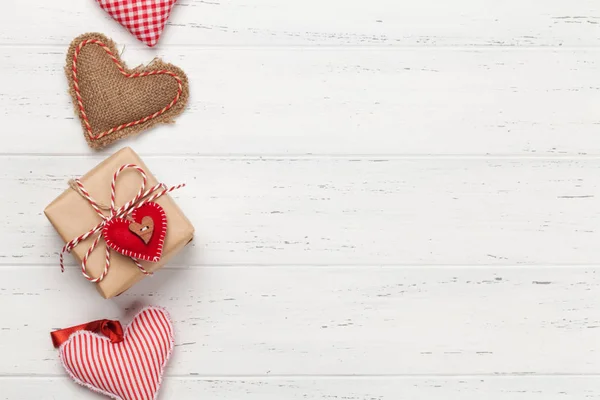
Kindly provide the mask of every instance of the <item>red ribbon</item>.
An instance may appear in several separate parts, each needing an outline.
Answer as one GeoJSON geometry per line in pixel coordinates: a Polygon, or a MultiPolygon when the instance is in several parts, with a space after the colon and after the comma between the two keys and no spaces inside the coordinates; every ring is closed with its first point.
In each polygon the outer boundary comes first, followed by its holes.
{"type": "Polygon", "coordinates": [[[80,325],[54,331],[50,333],[54,347],[57,348],[69,339],[70,336],[76,332],[81,331],[89,331],[103,334],[110,339],[111,343],[119,343],[123,341],[123,330],[119,321],[103,319],[90,322],[80,325]]]}

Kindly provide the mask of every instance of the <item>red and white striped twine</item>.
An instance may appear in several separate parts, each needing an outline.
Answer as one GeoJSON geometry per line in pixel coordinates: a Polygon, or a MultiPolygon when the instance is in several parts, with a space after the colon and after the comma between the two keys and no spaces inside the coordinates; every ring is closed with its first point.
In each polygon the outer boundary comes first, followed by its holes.
{"type": "Polygon", "coordinates": [[[78,106],[88,134],[91,140],[97,140],[113,133],[129,127],[144,123],[163,114],[173,107],[179,100],[183,91],[183,86],[181,78],[173,72],[168,70],[157,70],[135,73],[128,73],[124,68],[108,46],[97,39],[88,39],[81,42],[74,52],[72,63],[72,73],[74,89],[77,99],[78,106]],[[79,82],[77,74],[77,61],[80,53],[83,47],[89,44],[95,44],[100,46],[106,52],[116,65],[122,75],[128,78],[137,78],[155,75],[167,75],[173,77],[176,81],[178,85],[178,89],[176,95],[168,105],[150,115],[144,117],[140,119],[119,125],[106,131],[94,134],[85,109],[80,91],[79,82]]]}
{"type": "MultiPolygon", "coordinates": [[[[159,183],[146,191],[147,176],[144,170],[140,167],[134,164],[124,164],[114,174],[111,183],[111,204],[109,216],[104,215],[97,201],[94,200],[78,178],[74,181],[80,193],[88,202],[100,217],[102,221],[87,232],[68,242],[62,249],[60,255],[60,261],[61,271],[64,272],[64,253],[70,253],[79,243],[96,234],[99,233],[84,256],[81,263],[82,273],[86,279],[94,283],[102,281],[108,273],[110,266],[110,249],[106,245],[105,256],[105,267],[101,275],[95,278],[91,277],[87,272],[87,264],[89,257],[96,248],[102,238],[102,229],[108,222],[116,218],[121,218],[128,215],[145,204],[154,200],[174,190],[184,187],[186,184],[181,184],[168,188],[165,184],[159,183]],[[142,179],[140,189],[135,197],[117,209],[115,203],[116,183],[119,176],[125,169],[134,169],[141,175],[142,179]]],[[[135,264],[144,274],[149,275],[150,273],[144,269],[140,262],[136,258],[130,257],[135,264]]]]}

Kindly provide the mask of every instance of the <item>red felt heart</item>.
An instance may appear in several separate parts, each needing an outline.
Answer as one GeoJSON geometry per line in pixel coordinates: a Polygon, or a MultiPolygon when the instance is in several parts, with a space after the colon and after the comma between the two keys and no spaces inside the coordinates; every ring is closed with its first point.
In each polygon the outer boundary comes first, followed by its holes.
{"type": "Polygon", "coordinates": [[[140,312],[126,329],[121,343],[112,343],[108,338],[89,331],[80,331],[73,334],[60,348],[60,358],[65,369],[75,382],[117,400],[147,400],[156,399],[161,383],[164,370],[174,346],[174,331],[168,313],[160,308],[150,307],[140,312]]]}
{"type": "Polygon", "coordinates": [[[115,218],[108,222],[103,229],[103,235],[107,245],[112,249],[126,256],[142,260],[153,262],[158,262],[161,257],[167,226],[166,216],[163,208],[155,202],[150,202],[133,211],[131,217],[135,223],[141,224],[145,217],[150,217],[154,225],[152,235],[147,244],[143,238],[135,234],[130,228],[132,221],[122,218],[115,218]]]}
{"type": "Polygon", "coordinates": [[[97,0],[100,6],[117,21],[127,29],[141,41],[151,47],[157,43],[162,33],[176,0],[130,0],[126,1],[120,0],[97,0]]]}

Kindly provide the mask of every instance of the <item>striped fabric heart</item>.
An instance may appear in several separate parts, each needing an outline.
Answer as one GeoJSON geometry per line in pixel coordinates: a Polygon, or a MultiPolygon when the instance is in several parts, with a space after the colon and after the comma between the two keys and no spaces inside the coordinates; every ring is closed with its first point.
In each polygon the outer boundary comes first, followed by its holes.
{"type": "Polygon", "coordinates": [[[174,331],[168,313],[161,308],[150,307],[141,311],[124,331],[123,342],[113,344],[108,338],[89,331],[80,331],[73,334],[60,347],[60,358],[68,374],[78,383],[88,388],[117,400],[151,400],[156,399],[161,383],[164,370],[174,346],[174,331]]]}

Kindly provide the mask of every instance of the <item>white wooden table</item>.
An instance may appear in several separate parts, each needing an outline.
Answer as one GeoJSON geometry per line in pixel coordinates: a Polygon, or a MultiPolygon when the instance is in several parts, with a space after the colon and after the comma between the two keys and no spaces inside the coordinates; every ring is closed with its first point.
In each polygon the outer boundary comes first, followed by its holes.
{"type": "Polygon", "coordinates": [[[66,378],[49,339],[49,330],[101,318],[127,319],[144,304],[168,307],[176,323],[177,344],[160,399],[249,400],[323,399],[538,400],[600,398],[600,128],[600,3],[596,0],[369,0],[179,0],[158,49],[146,49],[91,1],[6,1],[0,14],[0,187],[0,396],[1,400],[98,399],[66,378]],[[198,229],[195,242],[169,266],[116,299],[104,301],[83,278],[73,260],[63,275],[57,266],[60,240],[42,214],[43,207],[65,188],[67,179],[81,174],[125,144],[139,152],[161,181],[190,184],[174,196],[198,229]],[[190,108],[171,126],[163,126],[95,154],[86,146],[72,108],[63,71],[66,48],[75,35],[95,30],[111,36],[124,50],[123,57],[131,67],[159,56],[184,68],[191,80],[190,108]]]}

